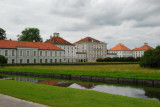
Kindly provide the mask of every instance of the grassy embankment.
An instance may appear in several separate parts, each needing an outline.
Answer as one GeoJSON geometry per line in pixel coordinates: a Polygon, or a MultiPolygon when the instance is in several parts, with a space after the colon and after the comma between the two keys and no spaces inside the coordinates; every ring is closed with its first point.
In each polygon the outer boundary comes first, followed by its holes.
{"type": "Polygon", "coordinates": [[[27,72],[44,73],[62,74],[82,75],[97,76],[113,77],[128,78],[143,79],[160,80],[160,69],[148,68],[142,68],[137,64],[117,64],[115,65],[69,65],[49,66],[8,66],[1,68],[0,67],[0,71],[12,71],[27,72]]]}
{"type": "Polygon", "coordinates": [[[108,93],[103,93],[94,91],[77,89],[67,88],[52,86],[39,84],[23,82],[10,80],[0,80],[0,93],[8,95],[22,99],[39,103],[51,106],[58,107],[114,107],[158,107],[160,106],[160,102],[159,101],[155,101],[143,99],[132,98],[123,96],[107,94],[108,93]]]}

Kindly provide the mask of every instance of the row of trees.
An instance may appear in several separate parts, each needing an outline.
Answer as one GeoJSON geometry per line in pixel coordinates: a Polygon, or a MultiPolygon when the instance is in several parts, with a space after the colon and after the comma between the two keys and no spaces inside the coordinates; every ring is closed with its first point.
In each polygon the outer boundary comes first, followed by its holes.
{"type": "MultiPolygon", "coordinates": [[[[25,28],[21,33],[20,35],[17,35],[19,41],[33,41],[34,40],[36,42],[42,42],[43,41],[40,35],[40,30],[37,28],[25,28]]],[[[0,28],[0,40],[5,40],[6,38],[6,31],[4,29],[0,28]]]]}
{"type": "Polygon", "coordinates": [[[145,51],[144,55],[141,59],[140,62],[140,66],[143,67],[149,67],[160,68],[160,46],[157,46],[156,48],[152,50],[153,49],[150,49],[146,51],[145,51]]]}
{"type": "Polygon", "coordinates": [[[97,62],[137,62],[141,59],[140,58],[128,57],[124,57],[118,58],[120,57],[117,57],[113,58],[107,58],[101,59],[97,59],[97,62]]]}

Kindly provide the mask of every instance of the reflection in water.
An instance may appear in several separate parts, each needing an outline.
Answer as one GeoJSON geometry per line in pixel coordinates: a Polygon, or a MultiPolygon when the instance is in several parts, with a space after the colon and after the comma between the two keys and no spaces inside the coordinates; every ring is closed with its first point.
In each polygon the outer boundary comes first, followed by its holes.
{"type": "MultiPolygon", "coordinates": [[[[112,85],[102,84],[104,85],[91,84],[76,82],[71,82],[60,80],[43,80],[31,78],[17,77],[8,77],[11,79],[19,81],[32,82],[34,83],[45,84],[56,86],[64,87],[75,88],[80,89],[93,90],[101,92],[113,94],[127,96],[136,98],[149,99],[154,100],[158,100],[156,101],[160,100],[160,91],[156,91],[157,88],[155,88],[154,92],[153,90],[149,90],[144,88],[145,89],[140,88],[136,88],[128,86],[120,86],[112,85]]],[[[5,77],[0,77],[1,79],[5,79],[7,77],[3,78],[5,77]]]]}

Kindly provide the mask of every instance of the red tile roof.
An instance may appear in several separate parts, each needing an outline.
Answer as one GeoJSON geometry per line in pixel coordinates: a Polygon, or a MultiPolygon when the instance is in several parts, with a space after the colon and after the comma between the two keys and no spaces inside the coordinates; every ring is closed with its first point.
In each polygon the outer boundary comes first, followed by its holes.
{"type": "Polygon", "coordinates": [[[144,44],[144,45],[138,48],[131,49],[134,51],[138,51],[143,50],[154,49],[150,46],[147,45],[149,44],[144,44]]]}
{"type": "Polygon", "coordinates": [[[85,38],[80,40],[74,43],[78,43],[89,42],[100,42],[100,41],[95,39],[91,37],[87,37],[85,38]]]}
{"type": "Polygon", "coordinates": [[[131,49],[130,49],[124,45],[120,43],[108,51],[131,51],[131,49]]]}
{"type": "Polygon", "coordinates": [[[35,47],[40,49],[41,50],[62,50],[62,49],[50,43],[36,42],[21,41],[17,41],[7,40],[0,40],[0,48],[9,48],[24,47],[35,47]]]}
{"type": "Polygon", "coordinates": [[[69,45],[74,45],[60,37],[54,37],[56,36],[53,37],[50,39],[45,42],[51,43],[54,44],[69,45]]]}
{"type": "Polygon", "coordinates": [[[53,81],[50,80],[46,81],[40,81],[39,84],[43,84],[54,85],[58,83],[60,81],[53,81]]]}

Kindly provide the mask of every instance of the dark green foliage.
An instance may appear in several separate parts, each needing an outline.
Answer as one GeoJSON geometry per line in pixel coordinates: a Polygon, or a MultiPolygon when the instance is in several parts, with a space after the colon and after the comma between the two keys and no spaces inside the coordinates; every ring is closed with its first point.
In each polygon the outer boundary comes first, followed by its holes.
{"type": "Polygon", "coordinates": [[[128,57],[124,57],[118,58],[120,57],[116,57],[112,58],[107,58],[101,59],[97,59],[97,62],[136,62],[140,60],[140,58],[128,57]]]}
{"type": "Polygon", "coordinates": [[[160,46],[157,46],[156,49],[152,50],[150,49],[146,51],[145,51],[144,55],[141,59],[140,62],[140,66],[143,67],[151,67],[160,68],[160,46]]]}
{"type": "Polygon", "coordinates": [[[0,40],[2,40],[6,39],[6,35],[5,30],[4,31],[1,27],[0,29],[0,40]]]}
{"type": "Polygon", "coordinates": [[[85,63],[79,62],[81,63],[26,63],[18,64],[20,63],[10,64],[5,64],[5,66],[27,66],[30,65],[30,66],[34,65],[32,66],[39,65],[46,66],[44,65],[49,66],[49,65],[52,66],[65,65],[69,66],[67,65],[76,65],[74,66],[79,65],[112,65],[127,64],[139,64],[136,62],[115,62],[117,63],[113,62],[98,62],[100,63],[94,62],[83,62],[85,63]]]}
{"type": "Polygon", "coordinates": [[[29,41],[42,42],[42,38],[40,36],[40,32],[38,28],[27,28],[21,32],[23,34],[19,35],[18,36],[18,40],[21,41],[29,41]]]}
{"type": "Polygon", "coordinates": [[[104,62],[104,60],[102,59],[97,59],[97,62],[104,62]]]}
{"type": "Polygon", "coordinates": [[[0,55],[0,67],[7,63],[7,60],[4,56],[0,55]]]}

